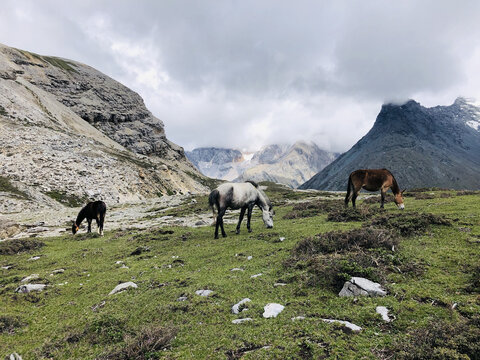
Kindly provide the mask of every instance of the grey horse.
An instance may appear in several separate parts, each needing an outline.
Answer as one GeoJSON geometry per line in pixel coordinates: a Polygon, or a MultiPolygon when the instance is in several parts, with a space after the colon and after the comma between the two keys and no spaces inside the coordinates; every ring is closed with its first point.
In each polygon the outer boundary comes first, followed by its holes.
{"type": "Polygon", "coordinates": [[[236,233],[239,234],[240,230],[240,226],[246,211],[248,210],[247,215],[247,230],[251,232],[250,222],[253,208],[256,204],[262,210],[264,223],[267,228],[273,228],[273,211],[271,202],[263,191],[259,189],[258,184],[252,181],[248,181],[244,183],[226,183],[222,184],[212,191],[209,196],[209,204],[212,209],[215,219],[215,210],[217,210],[215,233],[214,238],[218,240],[218,230],[220,225],[223,237],[226,237],[223,224],[223,217],[227,208],[234,209],[241,209],[240,214],[239,221],[236,228],[236,233]]]}

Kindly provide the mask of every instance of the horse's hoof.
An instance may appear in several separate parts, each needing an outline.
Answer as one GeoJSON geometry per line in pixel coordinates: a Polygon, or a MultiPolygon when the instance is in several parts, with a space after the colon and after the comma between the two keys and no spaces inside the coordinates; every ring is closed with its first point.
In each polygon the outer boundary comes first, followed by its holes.
{"type": "Polygon", "coordinates": [[[214,239],[218,239],[219,237],[218,236],[214,236],[214,239]]]}
{"type": "Polygon", "coordinates": [[[225,239],[227,236],[226,234],[222,234],[222,235],[225,239]]]}
{"type": "Polygon", "coordinates": [[[252,231],[252,229],[248,229],[248,232],[251,233],[252,231]]]}
{"type": "Polygon", "coordinates": [[[240,230],[236,230],[236,231],[237,236],[240,232],[240,230]]]}

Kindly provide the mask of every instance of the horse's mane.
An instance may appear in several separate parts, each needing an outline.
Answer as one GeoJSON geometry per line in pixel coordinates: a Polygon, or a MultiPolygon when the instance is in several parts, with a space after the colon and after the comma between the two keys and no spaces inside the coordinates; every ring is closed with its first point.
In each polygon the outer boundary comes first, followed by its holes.
{"type": "Polygon", "coordinates": [[[255,188],[258,188],[259,187],[258,183],[257,183],[252,180],[247,180],[244,182],[252,184],[255,188]]]}

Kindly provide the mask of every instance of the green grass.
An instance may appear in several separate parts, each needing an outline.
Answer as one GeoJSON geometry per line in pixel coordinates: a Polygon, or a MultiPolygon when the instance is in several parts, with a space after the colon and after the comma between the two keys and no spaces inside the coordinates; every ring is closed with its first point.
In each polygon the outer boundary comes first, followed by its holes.
{"type": "MultiPolygon", "coordinates": [[[[265,229],[258,209],[253,214],[252,233],[247,232],[244,223],[240,235],[234,235],[235,225],[226,225],[227,239],[213,240],[213,227],[190,228],[178,227],[146,230],[117,230],[109,228],[107,213],[105,238],[85,233],[41,240],[46,244],[42,248],[15,255],[0,255],[0,265],[17,264],[12,270],[1,270],[0,299],[2,314],[9,322],[9,330],[0,334],[0,357],[16,351],[25,359],[93,359],[112,354],[125,359],[135,348],[135,358],[196,359],[210,358],[275,359],[323,358],[334,359],[373,359],[392,356],[417,334],[424,332],[436,321],[443,330],[457,325],[453,340],[459,344],[472,325],[458,325],[474,323],[480,311],[480,300],[472,273],[478,265],[480,243],[470,241],[480,235],[480,207],[477,196],[457,196],[422,199],[407,198],[404,214],[429,213],[450,218],[453,226],[432,225],[418,235],[400,237],[395,256],[423,265],[422,273],[414,275],[405,272],[387,271],[383,275],[389,295],[383,298],[339,298],[332,288],[308,281],[309,263],[293,267],[286,265],[298,243],[306,238],[332,231],[346,231],[362,227],[362,222],[354,221],[339,222],[327,221],[327,212],[290,219],[284,217],[294,206],[283,203],[285,199],[298,197],[293,192],[282,195],[286,190],[266,193],[277,203],[274,229],[265,229]],[[51,285],[43,293],[15,294],[20,279],[34,273],[40,276],[37,282],[51,285]],[[332,318],[351,321],[364,329],[353,335],[338,326],[324,323],[320,318],[332,318]],[[286,306],[276,319],[262,318],[263,308],[270,301],[286,306]],[[377,305],[386,305],[397,319],[386,325],[374,311],[377,305]],[[139,287],[114,295],[107,295],[119,282],[134,281],[139,287]],[[237,315],[231,314],[231,307],[245,297],[252,299],[247,311],[237,315]],[[198,289],[211,289],[215,294],[206,298],[195,295],[198,289]],[[159,339],[159,348],[152,350],[146,338],[159,339]],[[248,316],[254,321],[235,325],[232,320],[248,316]],[[150,249],[136,256],[130,255],[138,246],[150,249]],[[63,268],[65,272],[50,276],[52,270],[63,268]],[[33,255],[42,255],[38,261],[26,261],[33,255]],[[294,316],[306,316],[305,320],[291,321],[294,316]],[[118,260],[124,261],[128,269],[119,267],[118,260]],[[275,282],[285,282],[286,286],[273,287],[275,282]],[[181,296],[188,296],[187,302],[176,301],[181,296]],[[245,270],[232,272],[232,267],[245,270]],[[250,275],[264,274],[254,279],[250,275]]],[[[445,342],[444,348],[434,350],[439,358],[454,358],[454,352],[464,348],[445,342]]],[[[198,198],[190,212],[203,210],[207,198],[198,198]]],[[[328,255],[346,259],[351,255],[348,249],[328,255]]],[[[400,213],[392,203],[387,203],[385,213],[400,213]]],[[[177,211],[180,216],[189,211],[188,205],[181,205],[177,211]]],[[[428,343],[423,351],[431,351],[428,343]]],[[[477,340],[470,335],[470,344],[477,340]]]]}
{"type": "Polygon", "coordinates": [[[57,57],[48,56],[44,56],[31,52],[26,51],[24,50],[20,50],[18,49],[24,56],[28,58],[32,58],[32,57],[43,62],[46,62],[54,66],[64,70],[68,72],[72,72],[77,73],[79,72],[75,69],[75,64],[57,57]]]}
{"type": "Polygon", "coordinates": [[[45,194],[55,200],[67,206],[72,207],[77,207],[81,206],[85,204],[87,200],[87,198],[82,198],[72,194],[69,194],[63,191],[55,190],[51,190],[53,191],[46,192],[45,194]]]}
{"type": "Polygon", "coordinates": [[[20,190],[13,185],[7,177],[1,176],[0,177],[0,192],[7,192],[14,195],[24,199],[28,199],[29,197],[27,193],[20,190]]]}

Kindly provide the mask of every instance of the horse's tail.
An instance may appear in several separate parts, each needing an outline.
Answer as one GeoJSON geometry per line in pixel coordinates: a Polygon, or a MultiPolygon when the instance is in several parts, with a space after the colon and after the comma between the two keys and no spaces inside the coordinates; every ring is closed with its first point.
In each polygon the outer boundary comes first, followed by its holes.
{"type": "Polygon", "coordinates": [[[351,173],[348,178],[347,193],[345,199],[345,207],[348,207],[348,203],[350,199],[350,195],[352,190],[353,185],[352,182],[352,178],[351,173]]]}
{"type": "Polygon", "coordinates": [[[215,189],[210,193],[209,197],[208,202],[209,200],[209,206],[210,206],[212,210],[214,223],[216,222],[216,211],[218,211],[219,207],[219,196],[220,194],[218,190],[216,189],[215,189]]]}
{"type": "Polygon", "coordinates": [[[259,186],[255,181],[251,180],[247,180],[244,182],[252,184],[255,188],[258,188],[259,186]]]}

